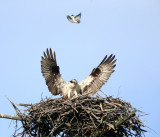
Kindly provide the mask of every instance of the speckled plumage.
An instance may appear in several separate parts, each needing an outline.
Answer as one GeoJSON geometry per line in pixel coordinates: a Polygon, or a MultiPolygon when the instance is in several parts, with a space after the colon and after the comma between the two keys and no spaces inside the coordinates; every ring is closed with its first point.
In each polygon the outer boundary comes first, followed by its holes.
{"type": "Polygon", "coordinates": [[[83,80],[79,83],[74,79],[68,82],[64,80],[61,76],[59,68],[56,61],[56,55],[54,51],[54,57],[51,49],[47,49],[45,54],[45,51],[44,54],[44,58],[42,55],[41,67],[41,71],[46,81],[46,83],[50,92],[54,95],[58,95],[59,94],[65,98],[71,98],[80,94],[88,93],[89,96],[91,96],[95,94],[107,81],[112,73],[114,72],[113,68],[116,66],[115,64],[116,60],[114,55],[113,57],[112,53],[107,59],[107,54],[105,57],[102,61],[98,66],[98,67],[93,69],[90,75],[88,76],[83,80]]]}

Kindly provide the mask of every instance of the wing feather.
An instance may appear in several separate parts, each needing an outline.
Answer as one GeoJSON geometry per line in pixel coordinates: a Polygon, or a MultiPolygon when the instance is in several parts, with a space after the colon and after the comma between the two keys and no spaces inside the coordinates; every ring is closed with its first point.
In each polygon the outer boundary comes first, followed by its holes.
{"type": "Polygon", "coordinates": [[[88,76],[78,84],[82,87],[81,88],[83,93],[89,93],[90,96],[94,95],[107,81],[112,73],[115,71],[113,70],[116,65],[114,63],[116,62],[115,55],[111,54],[107,59],[107,54],[104,58],[98,66],[98,67],[93,69],[90,75],[88,76]]]}
{"type": "Polygon", "coordinates": [[[79,14],[75,16],[75,20],[79,23],[80,23],[81,15],[81,13],[79,13],[79,14]]]}
{"type": "Polygon", "coordinates": [[[70,22],[74,23],[74,22],[70,16],[67,16],[67,18],[70,22]]]}
{"type": "Polygon", "coordinates": [[[59,66],[57,66],[56,57],[55,51],[54,54],[54,58],[52,52],[51,48],[49,51],[47,48],[46,53],[44,51],[44,58],[42,55],[41,66],[41,71],[43,75],[44,79],[45,77],[46,83],[47,85],[49,90],[53,95],[57,95],[62,93],[61,89],[63,85],[65,82],[61,76],[59,70],[59,66]]]}

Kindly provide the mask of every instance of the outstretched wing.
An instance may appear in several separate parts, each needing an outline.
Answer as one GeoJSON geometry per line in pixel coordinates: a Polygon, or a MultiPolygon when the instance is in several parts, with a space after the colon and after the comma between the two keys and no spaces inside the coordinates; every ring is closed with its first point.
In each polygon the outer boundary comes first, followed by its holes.
{"type": "Polygon", "coordinates": [[[74,23],[74,22],[70,16],[67,16],[67,18],[70,22],[74,23]]]}
{"type": "Polygon", "coordinates": [[[107,59],[107,54],[97,68],[94,68],[92,72],[92,73],[79,83],[79,84],[81,87],[83,94],[85,93],[89,93],[89,96],[91,96],[95,94],[107,81],[112,73],[114,72],[113,68],[117,65],[113,64],[116,62],[115,55],[113,57],[112,53],[107,59]]]}
{"type": "Polygon", "coordinates": [[[42,72],[44,79],[45,77],[46,83],[47,85],[49,90],[53,95],[57,95],[62,93],[61,89],[63,85],[65,82],[61,76],[59,70],[59,66],[57,66],[55,51],[54,54],[54,58],[52,52],[51,48],[49,51],[47,47],[46,54],[44,51],[44,58],[42,55],[41,68],[41,72],[42,72]]]}
{"type": "Polygon", "coordinates": [[[75,16],[75,20],[79,23],[80,23],[81,15],[81,13],[79,13],[79,14],[75,16]]]}

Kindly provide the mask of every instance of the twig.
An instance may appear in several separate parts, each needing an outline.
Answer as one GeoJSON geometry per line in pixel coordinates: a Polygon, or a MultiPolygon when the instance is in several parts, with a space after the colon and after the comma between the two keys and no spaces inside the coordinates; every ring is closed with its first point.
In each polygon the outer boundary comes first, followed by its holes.
{"type": "Polygon", "coordinates": [[[100,91],[107,97],[107,96],[101,89],[100,91]]]}
{"type": "Polygon", "coordinates": [[[134,116],[135,116],[136,110],[135,108],[130,114],[129,116],[126,116],[121,119],[120,120],[115,122],[115,127],[117,127],[121,125],[121,124],[129,119],[134,116]]]}
{"type": "Polygon", "coordinates": [[[14,103],[12,101],[11,102],[7,96],[6,97],[12,105],[13,106],[15,110],[17,115],[19,114],[18,110],[14,103]]]}
{"type": "MultiPolygon", "coordinates": [[[[130,118],[134,116],[136,111],[136,110],[137,109],[133,110],[129,116],[126,116],[118,121],[116,121],[114,127],[118,127],[119,126],[130,118]]],[[[100,136],[106,132],[107,130],[108,132],[108,127],[104,128],[106,129],[100,130],[99,130],[93,133],[92,137],[96,137],[100,136]]]]}
{"type": "Polygon", "coordinates": [[[17,103],[18,106],[31,106],[33,104],[27,104],[21,103],[17,103]]]}

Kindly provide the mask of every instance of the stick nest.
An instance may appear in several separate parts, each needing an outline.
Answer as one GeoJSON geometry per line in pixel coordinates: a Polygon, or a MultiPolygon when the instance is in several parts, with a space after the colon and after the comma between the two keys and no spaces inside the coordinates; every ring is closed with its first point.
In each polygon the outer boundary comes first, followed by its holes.
{"type": "Polygon", "coordinates": [[[67,100],[63,100],[62,98],[56,99],[49,99],[41,100],[40,103],[36,103],[29,106],[27,105],[25,106],[25,110],[21,111],[17,108],[16,109],[17,114],[21,119],[23,132],[18,134],[23,136],[46,137],[46,136],[50,137],[59,135],[63,137],[82,136],[91,136],[114,137],[126,137],[133,136],[140,137],[144,135],[145,130],[142,129],[144,126],[140,119],[138,114],[136,114],[141,112],[132,107],[131,104],[124,101],[118,98],[108,97],[104,98],[94,97],[81,96],[75,99],[67,100]]]}

